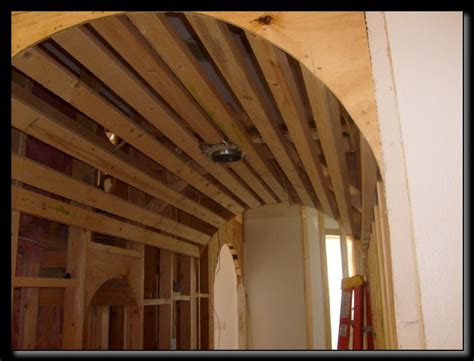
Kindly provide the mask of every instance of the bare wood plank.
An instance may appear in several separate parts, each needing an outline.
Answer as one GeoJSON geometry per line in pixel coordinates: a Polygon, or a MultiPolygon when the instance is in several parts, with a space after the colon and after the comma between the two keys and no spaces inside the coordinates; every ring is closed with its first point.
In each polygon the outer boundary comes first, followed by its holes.
{"type": "Polygon", "coordinates": [[[87,248],[111,254],[123,255],[125,256],[137,258],[141,258],[142,256],[141,252],[131,249],[126,249],[118,247],[106,245],[91,241],[87,243],[87,248]]]}
{"type": "Polygon", "coordinates": [[[313,349],[313,318],[312,299],[312,295],[310,261],[309,242],[308,238],[307,219],[306,208],[300,205],[301,230],[303,257],[303,266],[304,288],[304,293],[305,313],[306,343],[307,349],[313,349]]]}
{"type": "Polygon", "coordinates": [[[135,304],[135,298],[133,294],[130,290],[131,289],[108,288],[100,289],[94,294],[93,303],[97,306],[130,306],[135,304]]]}
{"type": "Polygon", "coordinates": [[[361,169],[361,179],[362,211],[361,234],[360,239],[363,241],[367,241],[371,230],[371,225],[374,218],[373,209],[376,198],[377,165],[367,142],[362,135],[360,138],[360,147],[361,169]]]}
{"type": "Polygon", "coordinates": [[[110,312],[110,308],[107,306],[100,306],[102,307],[98,307],[98,315],[100,323],[100,349],[105,350],[109,349],[109,326],[110,312]]]}
{"type": "MultiPolygon", "coordinates": [[[[190,51],[167,21],[165,15],[146,13],[144,14],[129,14],[128,16],[154,49],[173,71],[213,120],[218,127],[232,142],[242,148],[247,154],[249,163],[281,201],[288,201],[288,195],[281,185],[276,179],[267,165],[257,152],[252,142],[241,125],[237,121],[229,108],[221,99],[210,81],[200,69],[199,65],[190,51]]],[[[266,203],[275,203],[276,199],[266,192],[261,194],[266,203]]]]}
{"type": "Polygon", "coordinates": [[[325,216],[323,212],[317,211],[318,217],[319,241],[320,250],[321,258],[321,274],[323,289],[323,296],[324,318],[325,336],[326,334],[325,343],[326,349],[331,349],[332,347],[331,325],[330,312],[329,289],[329,284],[327,262],[326,240],[325,223],[325,216]]]}
{"type": "Polygon", "coordinates": [[[172,300],[171,299],[167,299],[159,298],[149,299],[145,298],[144,301],[144,305],[147,306],[153,306],[160,305],[171,304],[172,302],[172,300]]]}
{"type": "MultiPolygon", "coordinates": [[[[191,135],[161,100],[160,100],[129,70],[87,29],[80,27],[76,27],[52,36],[54,40],[100,79],[139,113],[212,175],[216,180],[245,202],[250,197],[252,202],[256,200],[238,181],[229,171],[220,165],[213,162],[200,151],[197,139],[191,135]],[[93,58],[88,54],[94,54],[93,58]]],[[[146,133],[140,140],[130,133],[130,123],[121,126],[118,122],[114,128],[109,128],[120,137],[199,190],[235,214],[242,212],[243,208],[230,197],[188,165],[172,151],[158,143],[156,149],[149,148],[145,153],[144,141],[147,137],[146,133]]],[[[47,84],[49,88],[52,82],[71,81],[65,77],[57,76],[47,84]]],[[[96,115],[93,119],[101,119],[96,115]]],[[[44,72],[44,68],[38,71],[44,72]]],[[[92,114],[93,110],[88,113],[92,114]]]]}
{"type": "Polygon", "coordinates": [[[320,135],[320,139],[324,155],[328,168],[340,216],[344,227],[349,234],[352,234],[351,202],[350,197],[347,163],[343,145],[339,106],[336,98],[328,92],[324,84],[317,79],[305,66],[301,66],[302,73],[314,119],[320,135]]]}
{"type": "Polygon", "coordinates": [[[154,232],[102,215],[94,213],[88,210],[47,197],[43,195],[13,186],[12,187],[12,207],[19,211],[72,226],[84,228],[112,236],[142,243],[155,247],[167,249],[180,253],[199,257],[199,250],[197,246],[154,232]]]}
{"type": "Polygon", "coordinates": [[[17,248],[18,250],[18,238],[20,219],[20,213],[17,211],[12,211],[11,214],[11,272],[11,286],[12,284],[11,292],[11,314],[13,318],[13,297],[14,293],[13,286],[13,280],[16,274],[17,248]]]}
{"type": "Polygon", "coordinates": [[[14,277],[14,287],[17,288],[61,288],[78,287],[79,283],[77,279],[68,279],[52,278],[30,277],[14,277]]]}
{"type": "Polygon", "coordinates": [[[104,140],[96,136],[94,137],[81,131],[74,122],[52,107],[37,98],[26,93],[13,84],[12,89],[12,126],[29,134],[67,153],[76,158],[101,170],[155,197],[163,200],[186,212],[191,214],[217,227],[226,222],[226,220],[203,206],[183,195],[178,193],[139,169],[132,166],[120,157],[111,153],[103,146],[104,140]]]}
{"type": "Polygon", "coordinates": [[[139,272],[136,272],[130,281],[132,285],[136,285],[138,291],[136,303],[131,309],[130,328],[131,326],[131,348],[137,350],[143,349],[144,316],[144,305],[143,301],[144,297],[144,276],[145,244],[135,243],[131,246],[140,254],[139,267],[139,272]]]}
{"type": "Polygon", "coordinates": [[[238,45],[235,38],[230,32],[225,24],[212,19],[204,19],[199,16],[187,15],[187,19],[191,24],[227,81],[250,118],[275,157],[304,205],[314,207],[313,202],[304,184],[300,175],[287,151],[281,134],[273,125],[269,115],[269,111],[262,97],[259,93],[255,79],[245,63],[244,59],[246,55],[238,45]]]}
{"type": "MultiPolygon", "coordinates": [[[[173,275],[173,263],[174,259],[172,251],[160,250],[160,276],[159,297],[165,299],[172,299],[173,275]]],[[[163,349],[167,350],[171,349],[173,310],[173,302],[159,307],[159,327],[158,331],[159,335],[158,340],[159,349],[163,349]]]]}
{"type": "MultiPolygon", "coordinates": [[[[173,74],[162,60],[158,57],[154,51],[138,32],[136,28],[126,19],[121,19],[117,17],[111,17],[90,23],[107,41],[151,86],[189,125],[206,143],[216,144],[222,141],[225,137],[222,133],[213,126],[207,115],[177,78],[173,74]]],[[[258,194],[263,194],[265,198],[271,197],[261,182],[250,170],[246,163],[229,163],[229,168],[237,172],[244,182],[258,194]]],[[[250,194],[242,193],[246,198],[242,199],[253,208],[262,204],[250,194]]]]}
{"type": "Polygon", "coordinates": [[[194,257],[190,257],[190,349],[196,349],[197,347],[197,316],[197,308],[196,310],[197,305],[196,288],[197,287],[196,282],[196,260],[194,257]]]}
{"type": "Polygon", "coordinates": [[[65,250],[44,250],[43,253],[41,261],[41,269],[62,268],[66,268],[66,263],[67,251],[65,250]]]}
{"type": "Polygon", "coordinates": [[[312,139],[310,133],[309,124],[303,113],[303,104],[298,95],[295,82],[286,56],[283,52],[267,42],[249,33],[246,33],[247,37],[281,114],[287,126],[297,151],[308,175],[309,179],[325,213],[334,218],[335,214],[335,210],[330,197],[327,183],[324,176],[318,154],[316,144],[312,139]]]}
{"type": "Polygon", "coordinates": [[[148,226],[162,230],[181,237],[200,244],[205,244],[210,237],[203,233],[173,220],[147,210],[110,193],[105,192],[95,187],[86,184],[38,163],[27,158],[21,157],[13,153],[12,156],[12,178],[33,186],[92,207],[97,208],[122,217],[133,220],[148,226]],[[59,183],[61,187],[57,186],[59,183]]]}
{"type": "Polygon", "coordinates": [[[348,257],[347,236],[347,235],[344,228],[340,226],[340,244],[341,250],[342,266],[342,270],[343,278],[349,277],[348,257]]]}

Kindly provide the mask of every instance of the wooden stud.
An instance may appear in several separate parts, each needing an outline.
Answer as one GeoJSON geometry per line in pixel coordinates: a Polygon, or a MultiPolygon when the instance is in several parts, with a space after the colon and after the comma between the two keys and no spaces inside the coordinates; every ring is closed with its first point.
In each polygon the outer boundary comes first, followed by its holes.
{"type": "MultiPolygon", "coordinates": [[[[173,278],[174,259],[172,251],[160,250],[160,279],[159,294],[160,298],[172,300],[173,278]]],[[[158,345],[160,350],[170,350],[171,348],[173,311],[174,309],[172,301],[169,304],[159,305],[159,327],[158,331],[159,335],[158,339],[159,341],[158,345]]]]}
{"type": "Polygon", "coordinates": [[[304,205],[314,207],[313,202],[293,161],[288,154],[283,137],[272,123],[267,106],[259,92],[255,79],[245,63],[244,58],[246,56],[225,24],[211,19],[204,19],[198,16],[187,15],[188,20],[210,54],[214,61],[241,103],[244,109],[256,127],[285,174],[304,205]]]}
{"type": "Polygon", "coordinates": [[[301,66],[304,81],[314,120],[319,133],[324,156],[327,164],[331,181],[334,191],[339,213],[343,226],[348,233],[352,235],[354,231],[352,215],[348,173],[346,157],[342,143],[341,116],[338,101],[327,89],[325,85],[314,76],[305,66],[301,66]]]}
{"type": "Polygon", "coordinates": [[[343,278],[349,277],[348,257],[347,236],[345,230],[341,225],[340,230],[340,245],[341,249],[342,265],[342,272],[343,278]]]}
{"type": "Polygon", "coordinates": [[[80,285],[77,279],[69,279],[37,277],[15,277],[13,284],[15,288],[76,288],[80,285]]]}
{"type": "Polygon", "coordinates": [[[13,322],[13,297],[14,293],[13,282],[16,275],[16,265],[17,257],[18,241],[18,237],[20,221],[20,212],[12,210],[11,215],[11,274],[11,318],[12,316],[11,322],[13,322]]]}
{"type": "Polygon", "coordinates": [[[308,122],[303,112],[303,105],[302,100],[298,97],[297,85],[293,77],[286,55],[269,43],[257,37],[250,33],[246,33],[247,37],[281,114],[288,128],[289,132],[315,192],[325,213],[334,218],[336,213],[329,194],[328,185],[323,174],[316,144],[311,137],[308,122]]]}
{"type": "Polygon", "coordinates": [[[105,145],[107,141],[99,137],[81,131],[73,121],[52,107],[37,98],[26,93],[19,87],[12,83],[12,126],[45,142],[67,153],[76,158],[101,170],[155,197],[163,200],[217,227],[221,224],[225,223],[225,219],[190,199],[170,189],[170,188],[144,172],[132,166],[126,161],[108,151],[105,145]]]}
{"type": "Polygon", "coordinates": [[[323,212],[317,211],[318,217],[319,240],[321,259],[321,271],[320,273],[322,278],[323,292],[324,321],[325,333],[326,337],[325,342],[326,349],[332,349],[332,345],[330,309],[329,290],[329,283],[327,265],[326,237],[325,228],[325,216],[323,212]]]}
{"type": "MultiPolygon", "coordinates": [[[[173,29],[164,15],[151,13],[137,14],[132,13],[127,15],[153,48],[173,71],[196,100],[205,110],[221,130],[232,142],[240,147],[248,156],[247,161],[254,169],[268,186],[277,196],[280,201],[288,201],[288,195],[281,185],[276,179],[268,166],[255,149],[253,144],[243,128],[238,122],[228,106],[222,101],[212,83],[200,69],[199,65],[190,51],[180,38],[178,33],[173,29]]],[[[260,196],[268,203],[275,203],[276,201],[269,192],[255,189],[260,196]]]]}
{"type": "Polygon", "coordinates": [[[310,258],[309,245],[307,223],[307,216],[305,207],[300,206],[300,213],[302,234],[303,264],[304,286],[305,315],[306,335],[306,345],[307,349],[313,349],[313,320],[312,297],[312,291],[311,282],[310,258]]]}
{"type": "Polygon", "coordinates": [[[362,135],[360,138],[360,147],[361,169],[361,179],[362,211],[361,234],[360,238],[362,241],[366,241],[370,233],[370,227],[374,218],[373,215],[373,208],[375,204],[376,196],[376,186],[377,166],[374,158],[368,144],[362,135]]]}
{"type": "Polygon", "coordinates": [[[110,308],[107,306],[100,306],[102,307],[98,307],[98,312],[100,323],[100,349],[103,350],[108,350],[109,346],[109,328],[110,308]]]}
{"type": "Polygon", "coordinates": [[[102,215],[54,199],[12,185],[12,205],[13,209],[29,214],[72,226],[84,228],[97,232],[124,239],[135,241],[155,247],[167,249],[181,253],[199,257],[199,251],[198,247],[155,232],[102,215]]]}
{"type": "Polygon", "coordinates": [[[75,278],[78,284],[76,288],[65,290],[64,298],[63,319],[63,349],[81,349],[83,345],[83,321],[85,310],[84,300],[86,264],[86,247],[92,236],[91,232],[86,230],[74,227],[69,227],[69,231],[67,252],[67,256],[66,260],[67,264],[66,271],[70,273],[73,278],[75,278]]]}

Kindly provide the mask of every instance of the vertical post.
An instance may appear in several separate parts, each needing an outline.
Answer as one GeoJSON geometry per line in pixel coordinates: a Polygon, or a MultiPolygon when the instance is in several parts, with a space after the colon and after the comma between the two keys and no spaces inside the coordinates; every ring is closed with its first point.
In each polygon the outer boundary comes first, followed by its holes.
{"type": "Polygon", "coordinates": [[[172,252],[167,250],[162,249],[160,252],[160,262],[159,266],[160,270],[160,274],[159,297],[169,300],[168,304],[159,305],[159,349],[167,350],[171,349],[172,327],[172,311],[173,305],[172,298],[173,276],[173,262],[174,258],[172,252]]]}
{"type": "Polygon", "coordinates": [[[197,319],[196,310],[197,301],[196,292],[196,261],[194,257],[190,257],[190,348],[194,350],[196,347],[197,342],[196,327],[196,323],[197,319]]]}
{"type": "Polygon", "coordinates": [[[67,249],[66,272],[70,273],[71,277],[78,280],[78,288],[65,288],[64,305],[63,330],[63,349],[82,349],[84,309],[85,274],[86,260],[86,249],[87,243],[91,241],[91,231],[69,226],[69,232],[67,249]]]}
{"type": "Polygon", "coordinates": [[[98,308],[98,312],[100,325],[100,349],[103,350],[107,350],[109,347],[109,320],[110,312],[109,314],[110,309],[109,306],[102,306],[98,308]]]}
{"type": "Polygon", "coordinates": [[[13,287],[16,270],[17,253],[18,245],[18,238],[20,219],[20,212],[16,211],[12,211],[11,216],[12,214],[11,223],[11,322],[13,322],[13,316],[14,308],[13,303],[14,287],[13,287]]]}
{"type": "Polygon", "coordinates": [[[312,300],[311,283],[310,260],[308,237],[307,220],[306,209],[302,206],[300,206],[300,212],[302,235],[303,261],[304,292],[305,310],[306,338],[307,349],[313,349],[313,319],[312,300]]]}
{"type": "Polygon", "coordinates": [[[330,312],[329,289],[328,281],[327,260],[326,242],[325,225],[325,217],[323,212],[317,211],[318,217],[319,239],[320,250],[321,256],[321,274],[324,294],[323,295],[324,319],[325,327],[326,331],[325,333],[326,337],[325,344],[327,349],[332,349],[331,322],[330,312]]]}
{"type": "Polygon", "coordinates": [[[348,259],[347,240],[347,235],[344,228],[340,225],[340,244],[341,248],[342,266],[342,270],[343,278],[345,278],[349,277],[348,259]]]}
{"type": "Polygon", "coordinates": [[[124,306],[123,309],[123,316],[124,314],[123,321],[123,349],[125,350],[129,350],[131,345],[130,342],[131,338],[131,334],[130,313],[131,306],[124,306]]]}
{"type": "MultiPolygon", "coordinates": [[[[180,301],[180,334],[179,332],[180,339],[179,341],[180,349],[190,349],[191,345],[191,302],[180,301]]],[[[186,295],[190,295],[191,289],[191,278],[190,280],[191,272],[191,257],[188,256],[178,255],[179,259],[180,271],[179,277],[182,289],[182,293],[186,295]]]]}

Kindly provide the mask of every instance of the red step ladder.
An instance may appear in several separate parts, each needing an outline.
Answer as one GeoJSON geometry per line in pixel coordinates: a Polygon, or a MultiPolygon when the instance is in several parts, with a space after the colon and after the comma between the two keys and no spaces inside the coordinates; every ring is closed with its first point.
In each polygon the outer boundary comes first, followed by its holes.
{"type": "Polygon", "coordinates": [[[373,342],[372,325],[368,284],[362,275],[358,275],[342,279],[341,286],[342,292],[340,321],[337,350],[349,350],[351,335],[352,337],[352,350],[373,350],[374,346],[373,342]],[[354,316],[352,320],[352,296],[354,292],[354,316]],[[367,332],[367,342],[364,343],[363,333],[367,332]],[[364,314],[366,315],[364,326],[364,314]]]}

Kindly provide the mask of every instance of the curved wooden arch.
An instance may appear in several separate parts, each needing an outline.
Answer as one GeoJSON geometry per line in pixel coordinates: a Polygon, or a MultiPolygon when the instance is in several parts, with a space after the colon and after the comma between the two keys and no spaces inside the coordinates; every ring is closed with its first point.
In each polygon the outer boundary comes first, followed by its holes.
{"type": "MultiPolygon", "coordinates": [[[[333,92],[343,105],[367,141],[383,174],[379,129],[377,119],[371,66],[364,12],[201,12],[196,13],[218,19],[260,36],[286,52],[303,64],[333,92]]],[[[12,12],[12,45],[11,56],[13,57],[28,47],[65,29],[100,18],[125,13],[121,12],[12,12]]]]}

